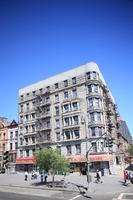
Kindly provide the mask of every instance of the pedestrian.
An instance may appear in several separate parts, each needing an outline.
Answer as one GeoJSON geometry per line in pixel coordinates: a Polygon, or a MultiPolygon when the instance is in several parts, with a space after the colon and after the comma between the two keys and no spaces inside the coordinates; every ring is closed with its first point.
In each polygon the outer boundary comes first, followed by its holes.
{"type": "Polygon", "coordinates": [[[28,173],[29,172],[25,171],[25,181],[29,180],[28,179],[28,173]]]}
{"type": "Polygon", "coordinates": [[[97,183],[101,182],[100,181],[100,177],[99,170],[97,168],[96,173],[97,183]]]}
{"type": "Polygon", "coordinates": [[[126,182],[127,184],[127,176],[126,171],[125,169],[123,174],[124,176],[124,185],[127,186],[126,182]]]}

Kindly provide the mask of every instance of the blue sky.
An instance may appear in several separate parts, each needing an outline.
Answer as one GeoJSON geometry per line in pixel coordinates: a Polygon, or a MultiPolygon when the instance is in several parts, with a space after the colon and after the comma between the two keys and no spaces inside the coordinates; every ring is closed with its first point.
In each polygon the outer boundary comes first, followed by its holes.
{"type": "Polygon", "coordinates": [[[93,61],[97,63],[118,105],[119,111],[122,117],[127,123],[131,133],[133,134],[133,123],[132,118],[133,108],[132,104],[133,100],[133,82],[133,67],[133,0],[127,0],[61,0],[63,1],[55,0],[0,0],[0,116],[8,117],[10,121],[14,119],[18,120],[18,89],[27,85],[72,68],[88,62],[93,61]]]}

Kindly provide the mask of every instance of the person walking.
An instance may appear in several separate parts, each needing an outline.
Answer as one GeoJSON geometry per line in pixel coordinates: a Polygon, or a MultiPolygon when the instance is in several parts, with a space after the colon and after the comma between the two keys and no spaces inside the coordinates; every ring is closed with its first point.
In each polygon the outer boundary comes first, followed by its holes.
{"type": "Polygon", "coordinates": [[[98,168],[96,171],[96,175],[97,183],[101,182],[100,181],[100,176],[98,168]]]}
{"type": "Polygon", "coordinates": [[[28,179],[28,173],[29,172],[25,171],[25,181],[29,180],[28,179]]]}
{"type": "Polygon", "coordinates": [[[127,176],[126,171],[125,169],[123,174],[124,176],[124,185],[127,186],[126,182],[127,184],[127,176]]]}

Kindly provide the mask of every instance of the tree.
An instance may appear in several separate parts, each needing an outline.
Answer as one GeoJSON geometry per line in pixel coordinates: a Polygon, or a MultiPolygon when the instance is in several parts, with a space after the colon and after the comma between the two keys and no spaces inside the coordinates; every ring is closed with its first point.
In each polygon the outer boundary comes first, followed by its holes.
{"type": "Polygon", "coordinates": [[[133,157],[133,144],[132,144],[127,148],[126,152],[130,155],[129,156],[133,157]]]}
{"type": "Polygon", "coordinates": [[[35,155],[34,153],[37,162],[37,166],[38,165],[40,170],[42,171],[43,170],[47,172],[50,170],[52,173],[52,178],[54,184],[54,177],[57,171],[60,171],[65,172],[69,171],[69,160],[67,159],[63,156],[61,156],[58,149],[55,149],[55,150],[51,148],[46,148],[44,149],[43,149],[39,151],[35,152],[35,155]]]}

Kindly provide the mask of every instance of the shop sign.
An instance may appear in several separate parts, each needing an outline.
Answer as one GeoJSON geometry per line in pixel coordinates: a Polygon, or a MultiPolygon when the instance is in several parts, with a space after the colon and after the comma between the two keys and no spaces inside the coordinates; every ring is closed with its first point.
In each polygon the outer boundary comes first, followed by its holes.
{"type": "Polygon", "coordinates": [[[16,164],[35,164],[36,162],[36,161],[35,157],[30,157],[32,158],[17,158],[16,160],[16,164]]]}

